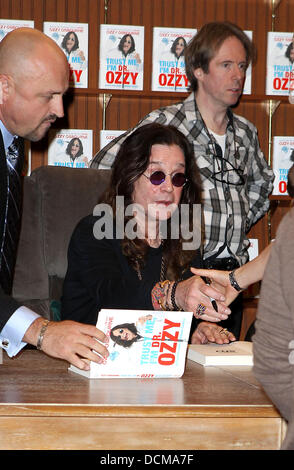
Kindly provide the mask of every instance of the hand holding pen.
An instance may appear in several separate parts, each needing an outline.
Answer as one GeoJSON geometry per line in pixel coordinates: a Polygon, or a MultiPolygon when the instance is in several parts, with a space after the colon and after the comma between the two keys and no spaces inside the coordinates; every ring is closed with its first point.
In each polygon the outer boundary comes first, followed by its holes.
{"type": "MultiPolygon", "coordinates": [[[[204,321],[217,322],[227,319],[231,312],[225,303],[225,296],[222,287],[219,291],[213,284],[213,281],[210,286],[208,282],[204,282],[202,278],[198,275],[189,277],[185,280],[177,282],[175,294],[175,300],[178,307],[186,311],[193,311],[195,317],[204,321]]],[[[191,268],[192,273],[195,268],[191,268]]]]}
{"type": "MultiPolygon", "coordinates": [[[[216,312],[218,312],[218,307],[215,299],[211,297],[209,297],[210,300],[213,307],[216,312]]],[[[209,278],[205,276],[201,276],[201,277],[205,283],[207,285],[211,285],[211,279],[209,279],[209,278]]]]}

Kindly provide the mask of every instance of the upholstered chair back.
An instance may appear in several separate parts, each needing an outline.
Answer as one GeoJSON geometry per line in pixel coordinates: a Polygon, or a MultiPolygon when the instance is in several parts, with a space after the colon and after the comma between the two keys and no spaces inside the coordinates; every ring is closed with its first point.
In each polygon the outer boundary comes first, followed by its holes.
{"type": "Polygon", "coordinates": [[[83,217],[93,212],[99,197],[108,184],[110,176],[110,170],[84,169],[64,167],[44,166],[36,169],[24,179],[24,195],[22,223],[13,288],[13,296],[42,315],[53,318],[50,312],[50,306],[54,300],[59,301],[62,289],[62,284],[67,268],[67,254],[68,244],[72,233],[78,221],[83,217]]]}

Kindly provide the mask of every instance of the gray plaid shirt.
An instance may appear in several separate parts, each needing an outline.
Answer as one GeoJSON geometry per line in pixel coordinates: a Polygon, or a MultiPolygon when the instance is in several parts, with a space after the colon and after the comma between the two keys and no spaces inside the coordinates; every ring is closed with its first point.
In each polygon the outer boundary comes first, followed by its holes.
{"type": "Polygon", "coordinates": [[[153,111],[139,122],[137,126],[115,139],[95,155],[91,163],[91,168],[111,168],[120,147],[125,138],[138,127],[153,122],[175,126],[184,134],[193,145],[196,161],[200,171],[203,185],[203,192],[202,196],[205,226],[204,258],[221,254],[224,249],[241,264],[248,260],[248,250],[249,243],[246,234],[254,223],[266,213],[269,208],[269,201],[268,197],[272,190],[274,177],[272,171],[269,167],[260,148],[256,129],[254,125],[243,117],[235,115],[228,108],[228,116],[229,120],[226,135],[226,148],[223,160],[216,156],[214,137],[207,134],[207,130],[197,107],[193,92],[182,102],[153,111]],[[224,172],[216,175],[222,163],[224,172]],[[223,183],[228,180],[238,185],[223,183]],[[244,180],[244,184],[237,184],[244,180]],[[238,170],[237,174],[233,167],[238,170]],[[240,181],[239,172],[242,176],[240,181]]]}

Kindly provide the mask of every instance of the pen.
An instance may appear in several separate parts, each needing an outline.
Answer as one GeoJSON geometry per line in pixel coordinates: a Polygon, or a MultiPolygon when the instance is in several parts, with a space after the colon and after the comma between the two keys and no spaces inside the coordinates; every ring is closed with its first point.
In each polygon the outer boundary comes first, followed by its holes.
{"type": "MultiPolygon", "coordinates": [[[[209,297],[210,300],[213,307],[216,312],[218,312],[218,309],[217,304],[215,299],[211,297],[209,297]]],[[[205,283],[205,284],[209,285],[211,284],[211,280],[208,278],[204,276],[201,276],[201,277],[205,283]]]]}

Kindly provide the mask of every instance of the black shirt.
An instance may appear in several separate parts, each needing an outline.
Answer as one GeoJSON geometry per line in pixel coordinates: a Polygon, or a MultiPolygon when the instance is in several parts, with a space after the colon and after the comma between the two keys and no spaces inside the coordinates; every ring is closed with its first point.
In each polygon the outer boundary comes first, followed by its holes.
{"type": "MultiPolygon", "coordinates": [[[[98,239],[94,237],[93,230],[94,224],[100,218],[90,215],[81,220],[74,231],[68,248],[68,267],[63,288],[61,315],[62,320],[68,319],[96,325],[99,309],[104,308],[135,309],[153,310],[151,298],[151,292],[154,286],[160,279],[160,274],[162,254],[162,247],[148,249],[146,263],[142,273],[142,280],[138,279],[138,274],[129,264],[121,249],[121,239],[98,239]]],[[[195,256],[195,261],[192,266],[201,266],[200,256],[195,256]]]]}

